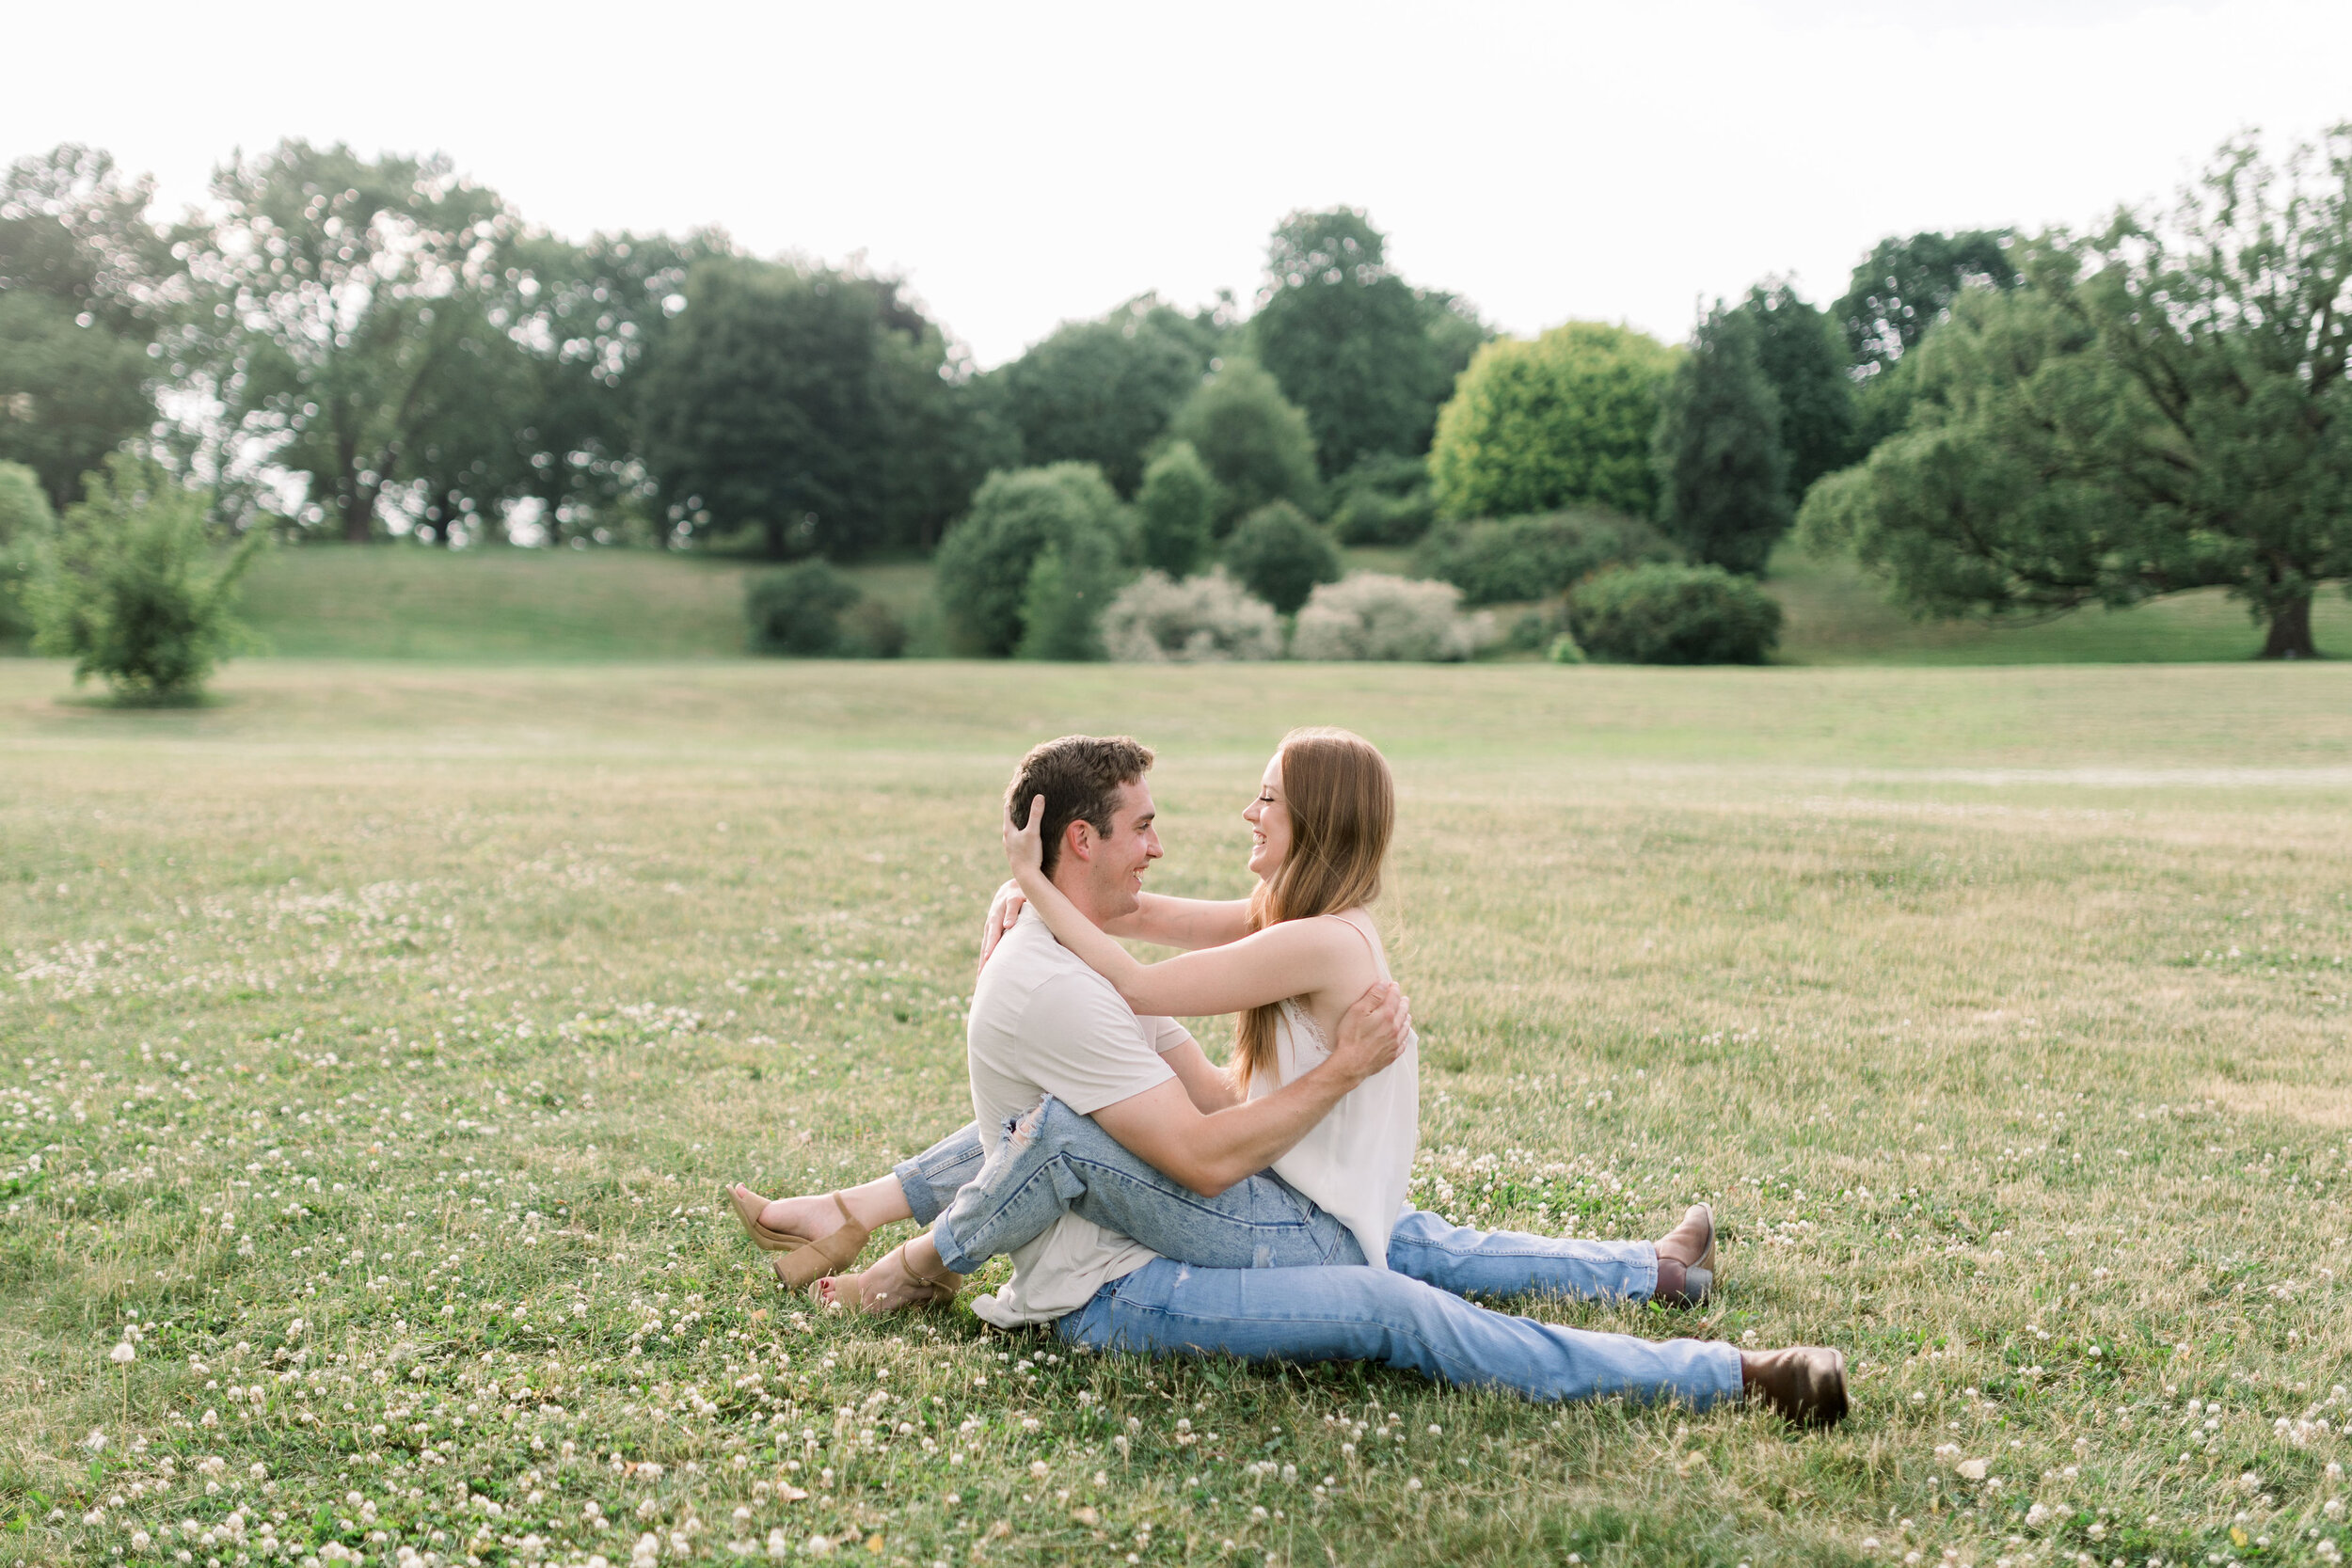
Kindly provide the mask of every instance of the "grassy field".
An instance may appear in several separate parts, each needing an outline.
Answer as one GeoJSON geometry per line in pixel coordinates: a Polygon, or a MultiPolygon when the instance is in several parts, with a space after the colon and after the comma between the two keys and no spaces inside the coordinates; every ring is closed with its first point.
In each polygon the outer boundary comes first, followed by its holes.
{"type": "MultiPolygon", "coordinates": [[[[246,615],[272,652],[282,656],[482,661],[717,658],[744,654],[743,578],[760,568],[736,562],[620,551],[486,551],[449,553],[408,546],[356,551],[330,545],[275,550],[253,567],[245,591],[246,615]]],[[[1995,630],[1970,623],[1914,623],[1849,564],[1815,562],[1784,548],[1768,583],[1788,612],[1780,661],[1797,664],[1985,664],[2229,661],[2251,657],[2263,638],[2242,610],[2217,592],[2183,595],[2124,612],[2086,611],[2039,627],[1995,630]]],[[[852,567],[851,576],[913,628],[916,652],[935,650],[939,642],[927,563],[910,562],[852,567]]],[[[2329,594],[2314,609],[2314,631],[2323,651],[2352,654],[2352,603],[2329,594]]],[[[1408,550],[1347,551],[1352,569],[1410,572],[1408,550]]]]}
{"type": "Polygon", "coordinates": [[[2352,987],[2352,671],[2342,666],[2046,670],[1163,669],[739,663],[484,668],[284,659],[232,667],[213,707],[141,714],[66,705],[60,665],[0,663],[0,1557],[44,1562],[621,1563],[833,1556],[884,1564],[2130,1563],[2334,1562],[2345,1535],[2352,987]],[[1068,729],[1130,729],[1159,745],[1165,889],[1241,892],[1239,808],[1283,727],[1350,723],[1389,750],[1404,790],[1387,932],[1426,1037],[1422,1201],[1467,1220],[1603,1236],[1652,1236],[1703,1194],[1724,1223],[1724,1289],[1695,1313],[1520,1301],[1535,1316],[1644,1333],[1839,1344],[1855,1368],[1856,1417],[1835,1433],[1798,1437],[1753,1412],[1527,1405],[1374,1370],[1139,1363],[986,1332],[963,1309],[876,1325],[819,1312],[778,1291],[718,1201],[724,1180],[810,1190],[874,1173],[965,1117],[960,1021],[985,892],[999,879],[993,800],[1022,747],[1068,729]]]}

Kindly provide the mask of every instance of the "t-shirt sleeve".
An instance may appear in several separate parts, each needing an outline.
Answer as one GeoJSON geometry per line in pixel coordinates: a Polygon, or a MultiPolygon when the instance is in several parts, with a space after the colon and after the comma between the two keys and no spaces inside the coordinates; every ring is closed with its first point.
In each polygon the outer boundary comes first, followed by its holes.
{"type": "Polygon", "coordinates": [[[1025,1069],[1038,1085],[1081,1114],[1089,1114],[1160,1085],[1175,1076],[1154,1049],[1155,1035],[1124,1005],[1107,984],[1090,974],[1056,976],[1031,995],[1019,1029],[1025,1069]]]}
{"type": "Polygon", "coordinates": [[[1157,1053],[1163,1053],[1193,1039],[1187,1029],[1174,1019],[1166,1017],[1144,1017],[1139,1019],[1152,1050],[1157,1053]]]}

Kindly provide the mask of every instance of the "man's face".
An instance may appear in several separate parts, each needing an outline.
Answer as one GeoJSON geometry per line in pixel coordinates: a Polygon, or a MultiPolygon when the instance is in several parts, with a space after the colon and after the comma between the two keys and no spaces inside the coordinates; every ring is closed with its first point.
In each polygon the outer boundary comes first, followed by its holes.
{"type": "Polygon", "coordinates": [[[1155,807],[1146,784],[1136,781],[1121,784],[1108,836],[1096,835],[1090,825],[1074,823],[1057,864],[1055,881],[1098,923],[1131,913],[1137,908],[1144,871],[1164,853],[1154,827],[1155,807]]]}

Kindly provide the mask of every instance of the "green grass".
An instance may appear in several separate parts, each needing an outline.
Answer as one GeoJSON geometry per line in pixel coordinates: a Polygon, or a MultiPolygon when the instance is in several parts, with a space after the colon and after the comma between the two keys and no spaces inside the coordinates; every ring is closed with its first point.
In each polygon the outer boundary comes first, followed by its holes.
{"type": "MultiPolygon", "coordinates": [[[[618,550],[483,550],[450,552],[405,545],[358,550],[328,544],[272,550],[250,569],[243,591],[242,616],[276,656],[479,661],[735,658],[747,653],[743,601],[746,578],[769,567],[740,561],[618,550]]],[[[864,565],[850,569],[864,589],[915,626],[930,615],[929,565],[919,562],[864,565]]]]}
{"type": "MultiPolygon", "coordinates": [[[[2200,662],[2252,659],[2263,646],[2263,628],[2219,589],[2179,594],[2123,610],[2083,610],[2039,626],[1997,629],[1974,621],[1916,622],[1887,601],[1880,588],[1848,562],[1820,562],[1786,547],[1775,556],[1768,584],[1788,614],[1778,657],[1788,663],[1948,665],[2200,662]]],[[[2313,632],[2323,655],[2352,656],[2352,600],[2329,591],[2313,604],[2313,632]]]]}
{"type": "Polygon", "coordinates": [[[388,1563],[403,1545],[446,1563],[629,1561],[642,1532],[696,1558],[868,1542],[877,1563],[1681,1563],[2317,1561],[2344,1536],[2352,1056],[2344,1048],[2352,930],[2352,670],[2341,665],[1963,670],[1144,669],[732,662],[509,667],[278,660],[232,666],[210,707],[139,714],[65,705],[61,665],[0,664],[0,1553],[30,1562],[261,1562],[264,1522],[294,1561],[333,1541],[388,1563]],[[1312,721],[1359,727],[1396,761],[1401,829],[1383,923],[1425,1036],[1421,1200],[1477,1223],[1648,1236],[1706,1194],[1724,1224],[1722,1293],[1692,1314],[1521,1301],[1537,1317],[1640,1333],[1839,1344],[1856,1369],[1854,1419],[1808,1437],[1745,1411],[1531,1406],[1377,1371],[1084,1359],[951,1313],[868,1325],[784,1297],[716,1201],[725,1180],[811,1190],[872,1174],[967,1117],[959,1022],[984,895],[999,877],[993,806],[1011,759],[1041,735],[1120,727],[1153,741],[1171,891],[1240,892],[1240,806],[1279,731],[1312,721]]]}
{"type": "MultiPolygon", "coordinates": [[[[622,551],[439,551],[412,546],[354,550],[327,544],[272,551],[251,569],[244,595],[245,616],[278,656],[475,661],[737,658],[745,652],[741,610],[744,578],[761,567],[736,561],[622,551]]],[[[1818,563],[1784,548],[1768,582],[1788,612],[1779,660],[1796,664],[1995,664],[2233,661],[2252,657],[2263,638],[2242,610],[2217,592],[2185,594],[2122,612],[2083,611],[2040,627],[1997,630],[1968,622],[1914,623],[1848,563],[1818,563]]],[[[927,562],[893,562],[852,567],[850,574],[911,626],[916,654],[940,646],[927,562]]],[[[2329,594],[2314,609],[2314,629],[2323,652],[2352,654],[2352,603],[2329,594]]],[[[1349,569],[1410,573],[1408,550],[1362,548],[1345,552],[1349,569]]]]}

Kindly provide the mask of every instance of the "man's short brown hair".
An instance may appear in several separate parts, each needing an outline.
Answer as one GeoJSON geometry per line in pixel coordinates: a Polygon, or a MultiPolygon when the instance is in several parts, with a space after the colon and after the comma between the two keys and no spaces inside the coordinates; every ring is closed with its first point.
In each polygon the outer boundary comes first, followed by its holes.
{"type": "Polygon", "coordinates": [[[1006,813],[1015,825],[1025,827],[1031,800],[1042,794],[1045,801],[1042,830],[1042,869],[1049,877],[1054,873],[1069,825],[1083,819],[1105,839],[1111,834],[1121,784],[1139,782],[1154,762],[1153,751],[1129,736],[1067,736],[1037,745],[1023,759],[1006,793],[1006,813]]]}

